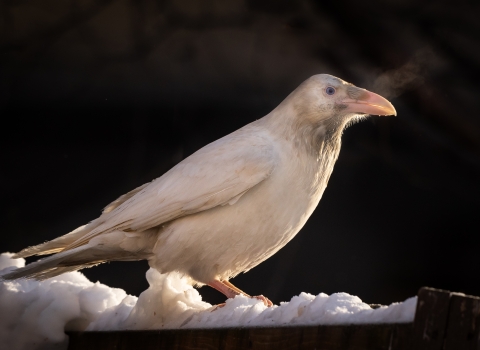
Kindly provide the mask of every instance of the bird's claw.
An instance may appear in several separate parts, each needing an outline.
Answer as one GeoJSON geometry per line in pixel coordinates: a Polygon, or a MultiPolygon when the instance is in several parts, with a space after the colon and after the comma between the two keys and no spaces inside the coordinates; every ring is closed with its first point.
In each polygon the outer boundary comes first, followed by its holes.
{"type": "Polygon", "coordinates": [[[211,311],[212,312],[216,311],[217,309],[222,308],[226,305],[226,303],[223,303],[215,305],[211,311]]]}
{"type": "Polygon", "coordinates": [[[253,296],[253,298],[260,300],[264,303],[264,305],[268,307],[272,307],[273,305],[273,303],[266,297],[262,295],[258,295],[260,296],[253,296]]]}

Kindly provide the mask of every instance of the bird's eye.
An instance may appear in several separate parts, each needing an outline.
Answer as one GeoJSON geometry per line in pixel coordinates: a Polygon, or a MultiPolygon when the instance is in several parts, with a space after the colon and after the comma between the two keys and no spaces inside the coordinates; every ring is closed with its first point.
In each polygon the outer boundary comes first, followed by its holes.
{"type": "Polygon", "coordinates": [[[328,86],[330,87],[327,87],[325,91],[328,95],[332,95],[336,92],[335,88],[328,86]]]}

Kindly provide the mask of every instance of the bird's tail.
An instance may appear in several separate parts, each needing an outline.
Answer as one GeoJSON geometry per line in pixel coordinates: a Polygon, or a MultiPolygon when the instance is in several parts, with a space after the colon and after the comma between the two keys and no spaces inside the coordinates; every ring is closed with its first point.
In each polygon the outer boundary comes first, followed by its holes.
{"type": "Polygon", "coordinates": [[[32,278],[38,280],[44,280],[68,272],[74,271],[93,266],[109,261],[120,260],[124,261],[133,260],[139,260],[143,258],[142,256],[116,248],[111,248],[100,245],[91,247],[89,244],[66,251],[58,253],[30,264],[24,267],[12,271],[4,275],[0,276],[0,280],[13,280],[21,278],[32,278]]]}
{"type": "Polygon", "coordinates": [[[84,225],[69,233],[57,238],[47,242],[34,246],[28,247],[15,254],[12,258],[23,258],[35,255],[45,255],[57,253],[63,251],[66,247],[80,238],[84,235],[91,231],[91,225],[84,225]]]}
{"type": "MultiPolygon", "coordinates": [[[[43,280],[68,272],[74,271],[93,266],[109,261],[133,261],[137,260],[148,259],[151,254],[151,249],[155,243],[157,238],[157,234],[153,229],[152,232],[145,232],[137,233],[118,231],[114,231],[97,237],[91,240],[86,244],[75,248],[59,252],[51,256],[37,261],[26,266],[12,271],[4,275],[0,276],[0,280],[13,280],[21,278],[31,278],[39,280],[43,280]]],[[[45,246],[61,239],[67,239],[68,234],[57,239],[43,244],[45,246]]],[[[45,250],[41,250],[41,253],[36,253],[25,255],[44,254],[45,250]]],[[[50,247],[44,248],[52,251],[53,243],[50,247]]]]}
{"type": "Polygon", "coordinates": [[[78,270],[86,267],[90,267],[106,261],[102,259],[91,259],[92,255],[95,255],[93,251],[88,251],[93,249],[87,245],[86,245],[68,251],[62,252],[40,260],[1,276],[0,279],[5,280],[14,280],[20,278],[33,278],[38,280],[42,280],[59,275],[63,273],[78,270]]]}

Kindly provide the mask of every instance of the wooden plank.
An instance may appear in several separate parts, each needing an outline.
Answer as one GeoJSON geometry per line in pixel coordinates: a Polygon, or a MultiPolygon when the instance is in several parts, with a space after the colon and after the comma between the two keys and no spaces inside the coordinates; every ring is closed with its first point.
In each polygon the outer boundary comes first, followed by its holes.
{"type": "Polygon", "coordinates": [[[406,327],[403,326],[399,327],[394,327],[392,332],[389,350],[402,350],[406,349],[411,350],[412,348],[413,323],[406,327]]]}
{"type": "Polygon", "coordinates": [[[451,293],[447,291],[424,287],[419,290],[416,312],[413,329],[412,342],[412,350],[442,350],[449,311],[450,297],[451,293]]]}
{"type": "Polygon", "coordinates": [[[396,350],[410,350],[410,347],[399,347],[400,344],[409,344],[396,338],[399,336],[405,336],[410,339],[413,328],[411,324],[385,324],[383,325],[367,325],[345,326],[318,326],[317,344],[312,348],[330,350],[342,350],[346,349],[351,350],[375,349],[396,350]],[[396,348],[392,347],[392,344],[395,344],[396,348]]]}
{"type": "Polygon", "coordinates": [[[170,330],[154,331],[123,331],[101,332],[69,332],[70,339],[69,350],[89,349],[116,350],[143,349],[141,350],[160,349],[187,350],[202,349],[241,350],[247,349],[258,350],[270,349],[287,350],[299,349],[306,350],[313,349],[328,350],[410,350],[409,342],[413,329],[412,324],[383,324],[379,325],[316,326],[312,327],[245,328],[227,329],[170,330]]]}
{"type": "Polygon", "coordinates": [[[461,294],[452,293],[449,311],[449,315],[444,347],[444,350],[473,350],[480,349],[479,343],[480,315],[480,298],[461,294]]]}

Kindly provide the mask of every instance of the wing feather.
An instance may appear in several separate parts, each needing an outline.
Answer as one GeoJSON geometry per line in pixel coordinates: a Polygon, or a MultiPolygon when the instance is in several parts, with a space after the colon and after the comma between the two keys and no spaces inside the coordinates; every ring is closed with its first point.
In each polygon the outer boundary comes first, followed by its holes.
{"type": "Polygon", "coordinates": [[[236,132],[214,142],[201,149],[175,166],[161,177],[130,192],[108,205],[101,216],[90,224],[96,227],[66,248],[71,249],[87,243],[91,239],[97,235],[115,230],[133,231],[141,232],[177,218],[210,209],[219,205],[233,204],[247,191],[269,177],[275,166],[276,158],[271,141],[267,135],[260,133],[242,132],[242,128],[236,132]]]}

